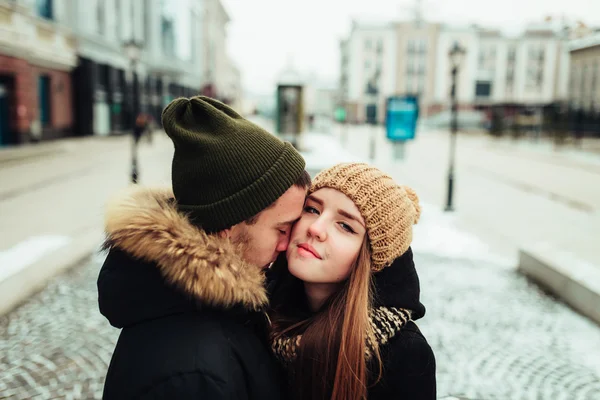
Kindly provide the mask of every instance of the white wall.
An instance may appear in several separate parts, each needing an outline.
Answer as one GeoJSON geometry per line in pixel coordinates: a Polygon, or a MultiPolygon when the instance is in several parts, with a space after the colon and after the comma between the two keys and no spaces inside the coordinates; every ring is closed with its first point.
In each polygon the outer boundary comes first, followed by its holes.
{"type": "Polygon", "coordinates": [[[468,51],[459,70],[457,97],[460,104],[522,103],[529,104],[546,104],[567,97],[569,70],[568,51],[558,36],[534,37],[526,34],[514,39],[501,36],[488,36],[481,34],[473,28],[455,29],[446,27],[441,29],[438,44],[437,67],[435,83],[435,101],[439,104],[448,105],[451,85],[451,69],[448,53],[455,40],[468,51]],[[530,50],[531,46],[544,49],[543,82],[540,89],[528,85],[527,71],[530,66],[530,50]],[[511,91],[507,86],[508,52],[511,46],[516,46],[515,75],[511,91]],[[477,80],[492,82],[491,96],[486,99],[476,99],[475,89],[477,80]],[[480,67],[479,58],[480,51],[486,51],[491,48],[495,49],[496,54],[493,66],[480,67]]]}
{"type": "Polygon", "coordinates": [[[518,53],[517,58],[517,79],[515,90],[515,99],[517,102],[533,104],[540,103],[549,103],[554,100],[554,96],[556,80],[558,49],[559,42],[555,39],[537,38],[528,38],[524,37],[519,39],[518,53]],[[539,48],[544,49],[545,54],[543,66],[543,82],[540,89],[528,85],[527,72],[529,67],[530,57],[529,53],[531,48],[539,48]]]}
{"type": "Polygon", "coordinates": [[[451,67],[448,53],[456,40],[466,51],[466,52],[459,70],[457,88],[457,98],[459,103],[464,104],[470,104],[474,102],[475,96],[475,86],[479,49],[479,45],[476,32],[470,28],[460,29],[446,28],[442,27],[438,41],[437,54],[435,92],[434,96],[436,103],[448,105],[450,102],[451,78],[451,67]]]}
{"type": "Polygon", "coordinates": [[[376,25],[355,23],[348,39],[347,47],[348,63],[348,92],[347,101],[356,105],[356,114],[352,117],[364,122],[366,115],[366,104],[371,101],[365,93],[368,81],[372,78],[378,64],[380,61],[381,71],[378,83],[379,91],[377,101],[378,110],[377,115],[378,120],[383,122],[386,98],[396,93],[397,65],[397,34],[395,26],[386,23],[376,25]],[[376,50],[380,41],[383,49],[380,55],[376,50]],[[371,44],[371,49],[365,47],[368,40],[371,44]]]}

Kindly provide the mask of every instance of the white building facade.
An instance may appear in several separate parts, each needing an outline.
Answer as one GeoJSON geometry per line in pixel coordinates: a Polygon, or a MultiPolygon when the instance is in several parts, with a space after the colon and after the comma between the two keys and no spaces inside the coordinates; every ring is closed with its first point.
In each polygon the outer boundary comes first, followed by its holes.
{"type": "Polygon", "coordinates": [[[459,68],[457,97],[460,108],[483,108],[500,105],[511,105],[519,107],[542,107],[567,100],[569,69],[567,40],[558,33],[548,30],[530,30],[515,38],[508,38],[498,31],[485,30],[477,27],[459,28],[443,27],[440,32],[438,46],[435,99],[440,109],[447,109],[450,103],[451,71],[449,52],[455,42],[459,43],[467,52],[459,68]]]}
{"type": "Polygon", "coordinates": [[[385,117],[384,113],[386,98],[396,93],[397,43],[397,34],[395,26],[391,23],[373,24],[354,22],[348,39],[342,43],[343,52],[342,79],[345,79],[342,102],[346,105],[347,117],[350,122],[365,122],[367,118],[367,106],[376,105],[376,117],[379,122],[383,121],[385,117]],[[373,89],[376,94],[369,94],[369,86],[373,89]]]}
{"type": "Polygon", "coordinates": [[[191,50],[200,43],[200,30],[192,31],[196,19],[199,0],[181,0],[178,14],[173,12],[173,8],[166,0],[93,0],[82,2],[75,0],[61,0],[69,2],[70,25],[78,39],[79,65],[74,74],[76,106],[76,129],[83,134],[105,135],[131,129],[137,113],[145,112],[159,122],[162,108],[174,97],[200,92],[202,76],[199,67],[201,55],[191,50]],[[139,58],[133,61],[123,47],[127,42],[133,42],[140,46],[139,58]],[[186,37],[182,38],[181,26],[187,28],[183,33],[186,37]]]}
{"type": "Polygon", "coordinates": [[[440,25],[418,21],[402,22],[396,24],[397,32],[397,61],[396,94],[417,95],[420,103],[421,115],[428,115],[434,103],[435,79],[437,56],[437,46],[440,25]]]}

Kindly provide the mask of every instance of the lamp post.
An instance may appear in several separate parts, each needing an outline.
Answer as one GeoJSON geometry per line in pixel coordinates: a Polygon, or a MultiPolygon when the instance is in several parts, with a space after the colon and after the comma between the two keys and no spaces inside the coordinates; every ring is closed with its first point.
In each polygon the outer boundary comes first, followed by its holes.
{"type": "Polygon", "coordinates": [[[373,77],[367,84],[365,91],[367,102],[367,122],[370,126],[370,134],[369,157],[372,162],[375,160],[376,150],[377,119],[377,107],[379,91],[379,82],[380,70],[377,68],[373,77]]]}
{"type": "Polygon", "coordinates": [[[454,185],[455,163],[456,144],[458,125],[458,109],[456,97],[456,87],[458,70],[466,51],[460,46],[458,42],[455,42],[449,52],[449,56],[452,68],[451,71],[452,80],[451,93],[451,131],[450,150],[448,174],[448,184],[447,203],[445,209],[446,212],[454,211],[453,204],[453,191],[454,185]]]}
{"type": "Polygon", "coordinates": [[[138,163],[137,150],[139,138],[136,132],[136,121],[139,110],[138,109],[138,103],[139,97],[136,70],[137,63],[140,58],[143,45],[133,38],[123,44],[123,49],[130,62],[133,95],[131,111],[132,109],[132,134],[133,138],[131,166],[131,181],[135,184],[138,180],[138,163]]]}

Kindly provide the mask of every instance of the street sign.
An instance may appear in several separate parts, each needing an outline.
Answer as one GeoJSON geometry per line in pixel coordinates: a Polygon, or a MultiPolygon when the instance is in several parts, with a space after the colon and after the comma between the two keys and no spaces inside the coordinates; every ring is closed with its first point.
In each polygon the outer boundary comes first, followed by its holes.
{"type": "Polygon", "coordinates": [[[417,96],[394,96],[387,99],[386,116],[386,124],[387,138],[393,141],[404,141],[414,139],[416,132],[416,125],[419,113],[419,108],[417,96]]]}
{"type": "Polygon", "coordinates": [[[337,107],[335,111],[335,118],[337,122],[345,122],[346,120],[346,111],[344,107],[337,107]]]}

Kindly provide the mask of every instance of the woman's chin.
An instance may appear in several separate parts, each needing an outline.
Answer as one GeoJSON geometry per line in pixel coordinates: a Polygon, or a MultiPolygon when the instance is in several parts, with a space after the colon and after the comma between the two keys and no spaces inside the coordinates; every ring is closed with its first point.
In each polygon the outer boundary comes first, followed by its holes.
{"type": "Polygon", "coordinates": [[[294,258],[288,259],[288,269],[291,275],[301,280],[306,281],[310,276],[310,272],[311,264],[304,259],[294,258]]]}

